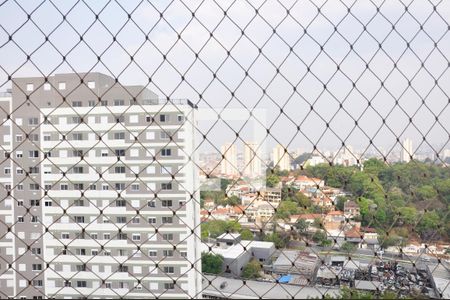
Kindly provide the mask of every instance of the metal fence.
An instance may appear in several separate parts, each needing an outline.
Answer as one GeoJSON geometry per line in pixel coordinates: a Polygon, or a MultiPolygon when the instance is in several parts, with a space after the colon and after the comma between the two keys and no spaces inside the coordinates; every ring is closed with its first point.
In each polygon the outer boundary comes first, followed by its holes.
{"type": "Polygon", "coordinates": [[[449,131],[450,109],[450,1],[265,0],[243,1],[56,0],[34,1],[5,0],[0,3],[0,298],[275,298],[450,297],[449,251],[450,159],[449,131]]]}

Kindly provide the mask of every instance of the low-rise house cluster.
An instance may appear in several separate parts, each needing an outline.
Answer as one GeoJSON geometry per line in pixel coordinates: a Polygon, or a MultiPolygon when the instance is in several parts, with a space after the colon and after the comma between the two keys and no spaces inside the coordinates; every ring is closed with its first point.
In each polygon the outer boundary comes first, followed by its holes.
{"type": "Polygon", "coordinates": [[[250,260],[255,259],[259,261],[262,264],[268,263],[276,250],[274,243],[262,241],[258,241],[242,240],[240,234],[225,233],[217,237],[215,244],[202,243],[202,252],[215,254],[223,256],[222,272],[235,276],[240,276],[244,267],[250,260]]]}

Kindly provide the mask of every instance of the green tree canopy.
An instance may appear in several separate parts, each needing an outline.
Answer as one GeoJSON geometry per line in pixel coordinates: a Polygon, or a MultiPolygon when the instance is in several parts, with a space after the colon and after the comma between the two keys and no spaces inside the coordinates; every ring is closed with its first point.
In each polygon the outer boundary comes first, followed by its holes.
{"type": "Polygon", "coordinates": [[[216,255],[212,253],[209,253],[203,252],[201,256],[202,268],[202,272],[212,274],[218,274],[222,272],[223,257],[219,255],[216,255]]]}
{"type": "Polygon", "coordinates": [[[242,273],[242,277],[246,279],[255,279],[261,277],[261,273],[262,269],[261,265],[256,259],[252,259],[251,261],[246,264],[244,268],[242,273]]]}

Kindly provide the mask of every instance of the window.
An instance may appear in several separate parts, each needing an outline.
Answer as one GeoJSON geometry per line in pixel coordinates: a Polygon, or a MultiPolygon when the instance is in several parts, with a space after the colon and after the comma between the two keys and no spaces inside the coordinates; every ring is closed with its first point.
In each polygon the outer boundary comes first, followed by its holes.
{"type": "Polygon", "coordinates": [[[89,187],[90,190],[96,190],[97,189],[97,185],[95,184],[90,184],[89,187]]]}
{"type": "Polygon", "coordinates": [[[28,137],[29,140],[32,141],[39,141],[39,135],[37,134],[30,134],[28,137]]]}
{"type": "Polygon", "coordinates": [[[118,272],[128,272],[128,266],[126,266],[120,265],[118,269],[118,272]]]}
{"type": "Polygon", "coordinates": [[[83,140],[83,134],[81,133],[73,133],[73,140],[83,140]]]}
{"type": "Polygon", "coordinates": [[[81,166],[77,166],[73,167],[73,173],[76,174],[83,174],[84,172],[84,168],[81,166]]]}
{"type": "Polygon", "coordinates": [[[106,282],[105,284],[105,288],[111,288],[112,286],[111,282],[106,282]]]}
{"type": "Polygon", "coordinates": [[[24,217],[22,216],[18,216],[17,222],[20,223],[24,223],[24,217]]]}
{"type": "Polygon", "coordinates": [[[172,241],[173,239],[173,234],[171,233],[164,233],[163,235],[162,233],[163,240],[172,241]]]}
{"type": "Polygon", "coordinates": [[[24,190],[23,185],[22,183],[21,183],[17,185],[17,190],[24,190]]]}
{"type": "Polygon", "coordinates": [[[155,250],[149,250],[148,255],[150,257],[156,257],[157,255],[157,251],[155,250]]]}
{"type": "Polygon", "coordinates": [[[39,189],[39,184],[35,183],[31,183],[29,186],[29,190],[34,191],[38,191],[39,189]]]}
{"type": "Polygon", "coordinates": [[[83,190],[84,188],[84,184],[82,183],[75,183],[74,186],[74,190],[83,190]]]}
{"type": "Polygon", "coordinates": [[[140,189],[140,185],[139,183],[135,183],[131,185],[131,191],[139,191],[140,189]]]}
{"type": "Polygon", "coordinates": [[[171,190],[172,188],[172,183],[161,183],[161,189],[164,190],[171,190]]]}
{"type": "Polygon", "coordinates": [[[44,202],[44,206],[49,207],[53,206],[52,205],[52,201],[50,200],[45,200],[44,202]]]}
{"type": "Polygon", "coordinates": [[[174,267],[172,266],[164,266],[163,271],[165,272],[163,273],[169,274],[173,274],[174,272],[174,267]]]}
{"type": "Polygon", "coordinates": [[[87,287],[87,281],[77,281],[76,287],[77,286],[79,288],[83,288],[87,287]]]}
{"type": "Polygon", "coordinates": [[[127,238],[128,238],[126,233],[120,233],[117,235],[117,239],[120,240],[127,240],[127,238]]]}
{"type": "Polygon", "coordinates": [[[125,133],[123,132],[115,132],[113,136],[113,139],[118,140],[124,140],[125,138],[125,133]]]}
{"type": "Polygon", "coordinates": [[[121,99],[117,99],[119,100],[114,100],[114,106],[123,106],[125,105],[125,101],[121,99]]]}
{"type": "Polygon", "coordinates": [[[82,199],[75,199],[73,205],[76,206],[84,206],[84,200],[82,199]]]}
{"type": "Polygon", "coordinates": [[[51,85],[49,83],[45,83],[43,87],[44,90],[46,91],[50,91],[51,89],[51,85]]]}
{"type": "Polygon", "coordinates": [[[64,283],[64,287],[71,287],[71,282],[69,281],[65,281],[64,283]]]}
{"type": "Polygon", "coordinates": [[[102,184],[102,190],[109,190],[109,185],[107,184],[102,184]]]}
{"type": "Polygon", "coordinates": [[[21,151],[16,151],[16,158],[22,158],[23,156],[23,152],[21,151]]]}
{"type": "Polygon", "coordinates": [[[18,200],[17,202],[17,206],[23,206],[23,202],[24,204],[23,200],[18,200]]]}
{"type": "Polygon", "coordinates": [[[39,123],[39,122],[38,118],[34,118],[36,117],[32,118],[29,118],[28,120],[28,124],[31,125],[38,125],[39,123]]]}
{"type": "Polygon", "coordinates": [[[45,142],[46,141],[51,141],[51,135],[49,134],[44,134],[43,138],[45,142]]]}
{"type": "Polygon", "coordinates": [[[164,289],[170,290],[168,289],[174,289],[174,283],[164,283],[164,289]]]}
{"type": "Polygon", "coordinates": [[[160,122],[168,122],[170,118],[169,119],[169,115],[165,114],[160,114],[159,118],[160,120],[160,122]]]}
{"type": "Polygon", "coordinates": [[[41,271],[42,269],[42,264],[32,264],[32,270],[35,271],[41,271]]]}
{"type": "Polygon", "coordinates": [[[126,207],[126,201],[124,200],[116,200],[116,206],[119,207],[126,207]]]}
{"type": "MultiPolygon", "coordinates": [[[[78,116],[73,116],[71,120],[73,124],[81,124],[82,122],[82,120],[81,122],[82,118],[78,116]]],[[[80,105],[81,107],[81,104],[80,105]]]]}
{"type": "Polygon", "coordinates": [[[69,239],[70,237],[69,233],[62,233],[61,235],[61,239],[69,239]]]}
{"type": "Polygon", "coordinates": [[[177,121],[180,122],[184,122],[184,115],[177,115],[177,121]]]}
{"type": "Polygon", "coordinates": [[[41,255],[41,248],[31,248],[31,253],[34,255],[41,255]]]}
{"type": "Polygon", "coordinates": [[[106,150],[102,150],[101,153],[101,157],[107,157],[108,155],[108,151],[106,150]]]}
{"type": "Polygon", "coordinates": [[[124,166],[116,166],[115,169],[114,173],[118,173],[123,174],[121,173],[126,173],[126,170],[124,166]]]}
{"type": "Polygon", "coordinates": [[[40,206],[40,200],[38,199],[32,199],[34,200],[30,200],[30,206],[40,206]]]}
{"type": "Polygon", "coordinates": [[[110,240],[111,238],[111,237],[110,233],[104,233],[103,235],[103,239],[106,240],[110,240]]]}
{"type": "Polygon", "coordinates": [[[126,217],[120,216],[119,215],[116,219],[116,223],[125,223],[127,222],[126,217]]]}
{"type": "Polygon", "coordinates": [[[64,82],[59,82],[58,85],[58,89],[61,90],[65,90],[66,88],[66,83],[64,82]]]}
{"type": "Polygon", "coordinates": [[[101,106],[107,106],[108,102],[107,100],[101,100],[100,104],[101,102],[101,106]]]}
{"type": "Polygon", "coordinates": [[[146,118],[146,122],[152,122],[153,120],[153,118],[151,116],[147,115],[146,118]]]}
{"type": "Polygon", "coordinates": [[[29,173],[31,174],[35,174],[39,173],[39,167],[29,167],[29,173]]]}
{"type": "Polygon", "coordinates": [[[68,190],[68,184],[60,184],[60,190],[68,190]]]}
{"type": "Polygon", "coordinates": [[[93,89],[95,88],[95,81],[88,81],[88,88],[93,89]]]}
{"type": "Polygon", "coordinates": [[[167,217],[162,217],[162,223],[164,224],[168,224],[173,223],[173,219],[174,218],[170,217],[165,216],[167,217]]]}
{"type": "Polygon", "coordinates": [[[171,135],[165,131],[161,131],[160,134],[160,139],[166,139],[164,140],[170,139],[171,135]]]}
{"type": "Polygon", "coordinates": [[[38,216],[31,216],[31,223],[38,223],[39,221],[39,220],[38,216]]]}
{"type": "Polygon", "coordinates": [[[171,156],[171,149],[170,149],[165,148],[161,149],[161,156],[166,157],[171,156]]]}
{"type": "Polygon", "coordinates": [[[125,149],[116,149],[115,151],[115,155],[118,156],[125,156],[125,149]]]}
{"type": "Polygon", "coordinates": [[[83,155],[83,150],[73,150],[72,152],[72,156],[75,157],[82,157],[83,155]]]}
{"type": "Polygon", "coordinates": [[[132,219],[132,223],[135,224],[139,224],[140,222],[140,218],[139,217],[135,217],[132,219]]]}
{"type": "Polygon", "coordinates": [[[148,207],[156,207],[156,201],[155,200],[152,200],[148,201],[148,207]]]}
{"type": "Polygon", "coordinates": [[[185,251],[181,251],[180,253],[181,257],[182,257],[186,258],[187,256],[187,252],[185,251]]]}
{"type": "Polygon", "coordinates": [[[125,190],[125,183],[115,183],[115,190],[120,191],[125,190]]]}
{"type": "Polygon", "coordinates": [[[16,173],[19,174],[23,174],[24,173],[23,169],[22,169],[18,167],[16,170],[16,173]]]}
{"type": "Polygon", "coordinates": [[[23,140],[23,136],[21,134],[17,134],[16,137],[16,142],[22,142],[23,140]]]}
{"type": "MultiPolygon", "coordinates": [[[[170,257],[174,256],[173,255],[173,250],[163,250],[163,256],[170,257]]],[[[166,271],[165,273],[167,273],[166,271]]]]}
{"type": "Polygon", "coordinates": [[[74,216],[74,219],[76,223],[84,223],[85,221],[84,216],[74,216]]]}
{"type": "Polygon", "coordinates": [[[89,100],[88,102],[88,106],[90,107],[94,107],[96,103],[97,102],[93,100],[89,100]]]}
{"type": "Polygon", "coordinates": [[[82,102],[80,101],[73,101],[72,104],[73,107],[82,107],[82,102]]]}
{"type": "Polygon", "coordinates": [[[140,234],[133,234],[132,236],[132,240],[135,241],[140,241],[141,237],[140,234]]]}
{"type": "Polygon", "coordinates": [[[75,254],[78,255],[86,255],[86,249],[79,248],[75,250],[75,254]]]}
{"type": "MultiPolygon", "coordinates": [[[[43,280],[33,280],[32,283],[33,286],[36,287],[42,287],[43,285],[43,280]]],[[[39,297],[41,297],[40,295],[39,297]]]]}
{"type": "Polygon", "coordinates": [[[11,174],[11,168],[7,167],[5,167],[4,170],[4,174],[11,174]]]}
{"type": "Polygon", "coordinates": [[[148,223],[151,224],[156,224],[156,217],[149,217],[148,219],[148,223]]]}
{"type": "Polygon", "coordinates": [[[32,83],[28,83],[27,85],[26,83],[26,90],[29,91],[33,91],[34,89],[34,85],[32,83]]]}

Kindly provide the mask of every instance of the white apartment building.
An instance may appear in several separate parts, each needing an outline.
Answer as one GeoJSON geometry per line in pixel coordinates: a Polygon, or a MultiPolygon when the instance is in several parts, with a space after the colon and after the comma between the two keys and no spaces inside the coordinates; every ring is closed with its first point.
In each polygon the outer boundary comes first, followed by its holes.
{"type": "Polygon", "coordinates": [[[232,144],[228,143],[221,146],[221,153],[224,157],[221,161],[221,173],[222,175],[231,176],[238,176],[239,174],[238,164],[237,159],[237,148],[235,144],[232,144]]]}
{"type": "Polygon", "coordinates": [[[285,148],[281,145],[278,144],[273,150],[273,159],[274,167],[278,166],[281,171],[285,170],[290,171],[291,167],[291,162],[289,154],[285,152],[285,148]]]}
{"type": "Polygon", "coordinates": [[[413,156],[413,149],[412,140],[408,138],[403,141],[401,152],[401,161],[404,162],[408,162],[411,160],[411,156],[413,156]]]}
{"type": "Polygon", "coordinates": [[[262,175],[262,160],[260,147],[261,146],[256,143],[245,143],[244,146],[244,175],[254,178],[262,175]]]}
{"type": "Polygon", "coordinates": [[[1,121],[0,132],[0,230],[0,252],[3,260],[0,264],[0,297],[29,298],[188,298],[197,297],[201,291],[200,234],[200,222],[197,174],[192,158],[195,114],[195,106],[188,100],[158,100],[155,94],[142,86],[122,86],[111,77],[98,73],[84,74],[60,74],[47,78],[13,78],[12,94],[0,94],[1,121]]]}

